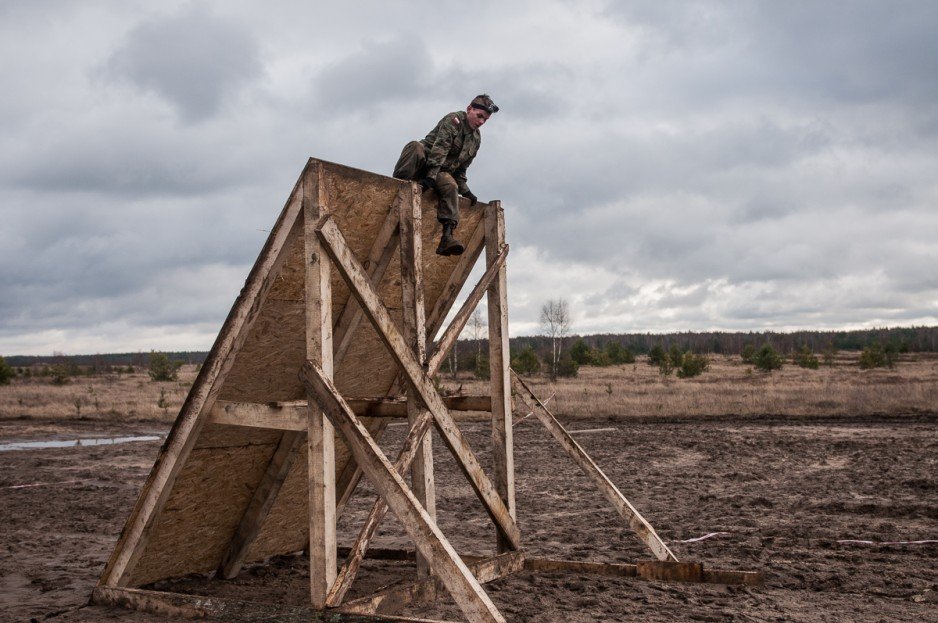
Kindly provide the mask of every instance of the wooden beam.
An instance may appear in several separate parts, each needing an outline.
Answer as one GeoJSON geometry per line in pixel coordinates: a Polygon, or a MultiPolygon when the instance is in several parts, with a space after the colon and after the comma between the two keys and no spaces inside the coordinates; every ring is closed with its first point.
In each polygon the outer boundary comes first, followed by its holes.
{"type": "Polygon", "coordinates": [[[150,590],[100,587],[94,589],[91,602],[95,604],[135,610],[173,619],[231,621],[246,623],[267,623],[274,620],[280,623],[451,623],[446,621],[397,616],[367,615],[331,610],[325,611],[304,606],[293,606],[280,603],[263,603],[150,590]]]}
{"type": "Polygon", "coordinates": [[[519,376],[512,371],[511,376],[519,396],[524,402],[534,404],[528,406],[549,432],[586,475],[590,477],[636,534],[648,547],[658,560],[678,561],[676,557],[658,535],[653,528],[632,505],[534,394],[519,376]]]}
{"type": "Polygon", "coordinates": [[[315,363],[308,361],[302,368],[301,377],[328,417],[342,432],[352,453],[368,479],[398,518],[419,552],[427,559],[460,609],[472,623],[493,622],[504,623],[504,619],[432,519],[428,515],[401,477],[342,398],[330,379],[315,363]]]}
{"type": "MultiPolygon", "coordinates": [[[[381,589],[370,595],[349,602],[340,609],[344,612],[354,612],[364,614],[394,614],[406,607],[418,605],[434,601],[444,587],[438,579],[428,578],[414,583],[403,585],[396,583],[381,589]]],[[[524,568],[525,560],[522,552],[511,552],[494,557],[483,558],[464,556],[463,560],[480,584],[489,583],[520,571],[524,568]]]]}
{"type": "Polygon", "coordinates": [[[520,533],[516,523],[479,463],[475,455],[446,408],[432,381],[407,346],[406,342],[381,301],[359,263],[348,247],[341,233],[333,220],[328,217],[321,221],[317,231],[336,268],[356,297],[384,343],[412,386],[432,413],[438,431],[490,516],[515,549],[520,549],[520,533]]]}
{"type": "MultiPolygon", "coordinates": [[[[308,462],[310,592],[312,605],[318,608],[325,607],[327,594],[335,580],[337,570],[336,547],[335,431],[332,424],[314,400],[308,400],[307,454],[308,462]]],[[[333,340],[331,270],[314,229],[315,223],[329,211],[321,165],[308,176],[304,189],[304,206],[306,342],[306,359],[314,362],[328,378],[333,377],[333,340]]]]}
{"type": "MultiPolygon", "coordinates": [[[[290,431],[306,431],[308,401],[298,401],[271,403],[260,403],[225,401],[215,401],[207,421],[214,424],[232,425],[290,431]]],[[[357,417],[393,419],[402,419],[407,417],[407,405],[404,400],[393,399],[346,399],[348,403],[357,417]]],[[[464,411],[487,412],[491,411],[492,398],[486,395],[442,396],[444,404],[449,411],[464,411]]]]}
{"type": "Polygon", "coordinates": [[[702,563],[684,563],[672,561],[642,561],[636,564],[599,562],[574,561],[544,558],[526,557],[524,563],[525,570],[536,572],[566,572],[585,575],[594,575],[610,577],[629,577],[650,580],[694,582],[733,585],[761,586],[764,580],[763,574],[759,572],[712,569],[705,568],[702,563]]]}
{"type": "MultiPolygon", "coordinates": [[[[421,195],[416,184],[409,185],[409,195],[400,205],[401,293],[404,336],[421,367],[426,364],[426,337],[423,265],[422,220],[421,195]]],[[[432,436],[422,434],[410,467],[413,493],[431,519],[436,522],[436,509],[432,443],[432,436]]],[[[419,396],[411,389],[407,389],[407,416],[412,429],[429,425],[431,417],[419,396]]],[[[417,562],[418,577],[427,577],[430,572],[428,561],[418,553],[417,562]]]]}
{"type": "MultiPolygon", "coordinates": [[[[494,201],[486,208],[484,221],[486,226],[485,245],[488,270],[495,270],[496,274],[488,288],[487,295],[490,391],[492,397],[491,432],[493,467],[493,479],[498,492],[512,517],[516,519],[515,478],[510,371],[507,283],[507,269],[503,254],[506,250],[504,213],[499,201],[494,201]]],[[[500,534],[496,534],[496,547],[499,554],[512,548],[500,534]]]]}
{"type": "Polygon", "coordinates": [[[507,256],[509,249],[507,243],[501,249],[480,279],[436,344],[429,362],[429,368],[438,371],[453,345],[458,339],[481,299],[485,295],[487,290],[498,276],[507,256]]]}
{"type": "Polygon", "coordinates": [[[188,396],[129,516],[100,580],[101,585],[113,587],[127,585],[131,574],[150,537],[155,518],[159,515],[170,494],[178,474],[190,453],[235,359],[234,355],[240,349],[258,316],[265,300],[286,257],[285,248],[291,231],[298,223],[302,208],[302,185],[308,171],[317,162],[310,159],[257,259],[210,352],[188,396]]]}

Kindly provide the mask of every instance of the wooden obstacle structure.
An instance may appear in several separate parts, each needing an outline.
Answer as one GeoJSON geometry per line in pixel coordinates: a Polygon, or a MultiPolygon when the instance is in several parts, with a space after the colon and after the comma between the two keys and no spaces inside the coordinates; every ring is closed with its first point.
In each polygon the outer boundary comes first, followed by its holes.
{"type": "Polygon", "coordinates": [[[761,581],[757,573],[706,570],[698,563],[680,563],[659,536],[522,381],[509,370],[505,225],[499,202],[461,207],[460,233],[469,239],[462,257],[436,256],[436,197],[421,197],[418,185],[310,158],[277,221],[188,396],[135,505],[93,595],[93,601],[189,618],[211,617],[222,620],[341,621],[410,620],[392,614],[446,590],[471,623],[505,621],[481,585],[519,571],[560,570],[651,579],[753,584],[761,581]],[[516,520],[512,426],[512,387],[519,404],[532,411],[572,459],[592,479],[656,559],[633,565],[560,561],[525,557],[516,520]],[[193,573],[215,572],[217,577],[234,578],[245,564],[306,549],[310,552],[310,606],[298,607],[194,596],[139,588],[157,581],[193,573]],[[460,556],[437,526],[431,427],[447,447],[495,526],[492,557],[460,556]],[[432,380],[483,296],[488,295],[490,396],[440,396],[432,380]],[[416,560],[416,577],[359,599],[345,599],[367,555],[416,560]],[[379,495],[358,537],[339,566],[335,522],[364,474],[379,495]],[[491,476],[484,471],[450,412],[462,410],[490,412],[493,465],[491,476]],[[388,509],[395,514],[415,546],[415,551],[369,551],[370,543],[388,509]],[[411,429],[393,464],[376,443],[391,418],[407,418],[411,429]],[[487,268],[446,329],[435,339],[482,252],[487,268]]]}

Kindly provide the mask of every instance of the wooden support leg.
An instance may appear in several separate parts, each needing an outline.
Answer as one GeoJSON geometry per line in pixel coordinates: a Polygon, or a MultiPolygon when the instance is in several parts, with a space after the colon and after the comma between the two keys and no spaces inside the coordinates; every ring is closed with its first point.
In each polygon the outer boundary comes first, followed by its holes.
{"type": "MultiPolygon", "coordinates": [[[[327,594],[336,577],[335,453],[333,425],[324,415],[314,399],[308,399],[308,430],[307,434],[309,487],[310,580],[311,602],[314,607],[325,607],[327,594]]],[[[306,270],[306,351],[308,360],[315,361],[330,379],[333,373],[332,305],[330,268],[312,225],[326,212],[325,190],[321,182],[321,165],[316,175],[310,175],[304,193],[304,223],[306,270]]]]}
{"type": "Polygon", "coordinates": [[[327,217],[321,220],[317,232],[334,264],[361,305],[380,337],[414,389],[419,395],[433,415],[437,429],[490,516],[511,544],[514,549],[520,549],[520,532],[515,521],[482,468],[468,443],[462,435],[431,380],[410,350],[357,259],[351,252],[344,238],[332,219],[327,217]]]}
{"type": "MultiPolygon", "coordinates": [[[[426,363],[426,337],[422,247],[422,215],[420,195],[415,189],[416,184],[411,184],[407,198],[400,205],[402,300],[404,334],[421,366],[426,363]]],[[[423,434],[411,466],[412,490],[432,521],[436,521],[436,512],[432,444],[432,437],[423,434]]],[[[412,428],[419,426],[421,421],[429,419],[429,414],[418,395],[410,388],[407,393],[408,420],[412,428]]],[[[427,560],[418,554],[417,561],[418,577],[427,577],[430,571],[427,560]]]]}
{"type": "Polygon", "coordinates": [[[302,377],[311,393],[315,395],[328,417],[342,432],[353,454],[367,477],[398,518],[419,551],[426,558],[453,598],[457,605],[472,623],[504,623],[505,621],[473,575],[417,500],[402,478],[378,447],[324,372],[312,362],[307,362],[302,371],[302,377]]]}
{"type": "Polygon", "coordinates": [[[528,406],[549,432],[560,444],[563,449],[594,482],[600,490],[610,501],[636,534],[649,548],[659,561],[678,561],[675,556],[650,525],[592,460],[589,456],[556,419],[538,398],[533,393],[519,376],[512,371],[511,375],[515,386],[523,401],[530,404],[528,406]]]}
{"type": "MultiPolygon", "coordinates": [[[[497,491],[504,502],[512,518],[516,518],[513,445],[513,431],[509,369],[510,361],[507,297],[507,271],[503,260],[499,264],[498,260],[505,244],[505,231],[504,214],[499,202],[492,202],[486,209],[485,215],[486,235],[486,260],[490,268],[497,266],[497,275],[488,288],[488,316],[490,383],[490,392],[492,399],[491,424],[492,451],[494,471],[493,477],[497,491]]],[[[497,553],[503,553],[513,548],[497,533],[497,553]]]]}

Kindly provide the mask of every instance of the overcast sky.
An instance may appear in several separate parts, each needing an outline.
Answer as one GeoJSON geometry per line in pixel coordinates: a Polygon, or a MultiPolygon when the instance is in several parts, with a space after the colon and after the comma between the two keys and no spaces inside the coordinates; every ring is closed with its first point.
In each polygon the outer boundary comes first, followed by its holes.
{"type": "Polygon", "coordinates": [[[938,1],[641,2],[246,2],[0,0],[0,355],[209,349],[308,156],[389,174],[404,142],[422,137],[445,112],[462,109],[475,94],[488,91],[501,109],[483,129],[483,148],[469,172],[469,185],[480,198],[503,200],[511,246],[509,285],[512,336],[537,333],[540,306],[551,297],[569,300],[576,333],[665,331],[830,329],[938,324],[938,1]]]}

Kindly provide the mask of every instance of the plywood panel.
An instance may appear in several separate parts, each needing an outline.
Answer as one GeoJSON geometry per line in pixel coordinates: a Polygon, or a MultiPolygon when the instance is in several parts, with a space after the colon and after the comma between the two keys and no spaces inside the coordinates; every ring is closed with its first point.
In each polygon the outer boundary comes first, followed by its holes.
{"type": "MultiPolygon", "coordinates": [[[[167,577],[216,569],[253,493],[276,448],[280,432],[210,424],[204,428],[155,525],[153,535],[131,575],[131,585],[140,585],[167,577]]],[[[303,221],[301,217],[287,239],[287,258],[276,275],[274,283],[218,394],[220,400],[264,403],[306,399],[306,390],[297,376],[305,358],[305,270],[303,221]]],[[[322,162],[329,211],[357,258],[365,260],[404,182],[336,164],[322,162]]],[[[248,561],[304,549],[308,536],[306,448],[299,452],[259,535],[249,550],[248,561]]],[[[392,388],[399,372],[371,324],[365,320],[354,335],[345,358],[335,368],[335,385],[347,397],[384,397],[392,388]]],[[[432,311],[459,261],[458,257],[441,257],[434,253],[440,233],[436,215],[437,199],[432,192],[422,197],[424,298],[427,315],[432,311]]],[[[397,327],[402,328],[400,258],[396,252],[377,290],[397,327]]],[[[458,234],[465,242],[482,219],[484,203],[471,208],[463,200],[458,234]]],[[[338,319],[351,294],[337,271],[332,272],[333,318],[338,319]]],[[[350,462],[350,452],[341,438],[336,439],[336,470],[339,475],[350,462]]],[[[380,420],[362,420],[373,434],[380,430],[380,420]]]]}

